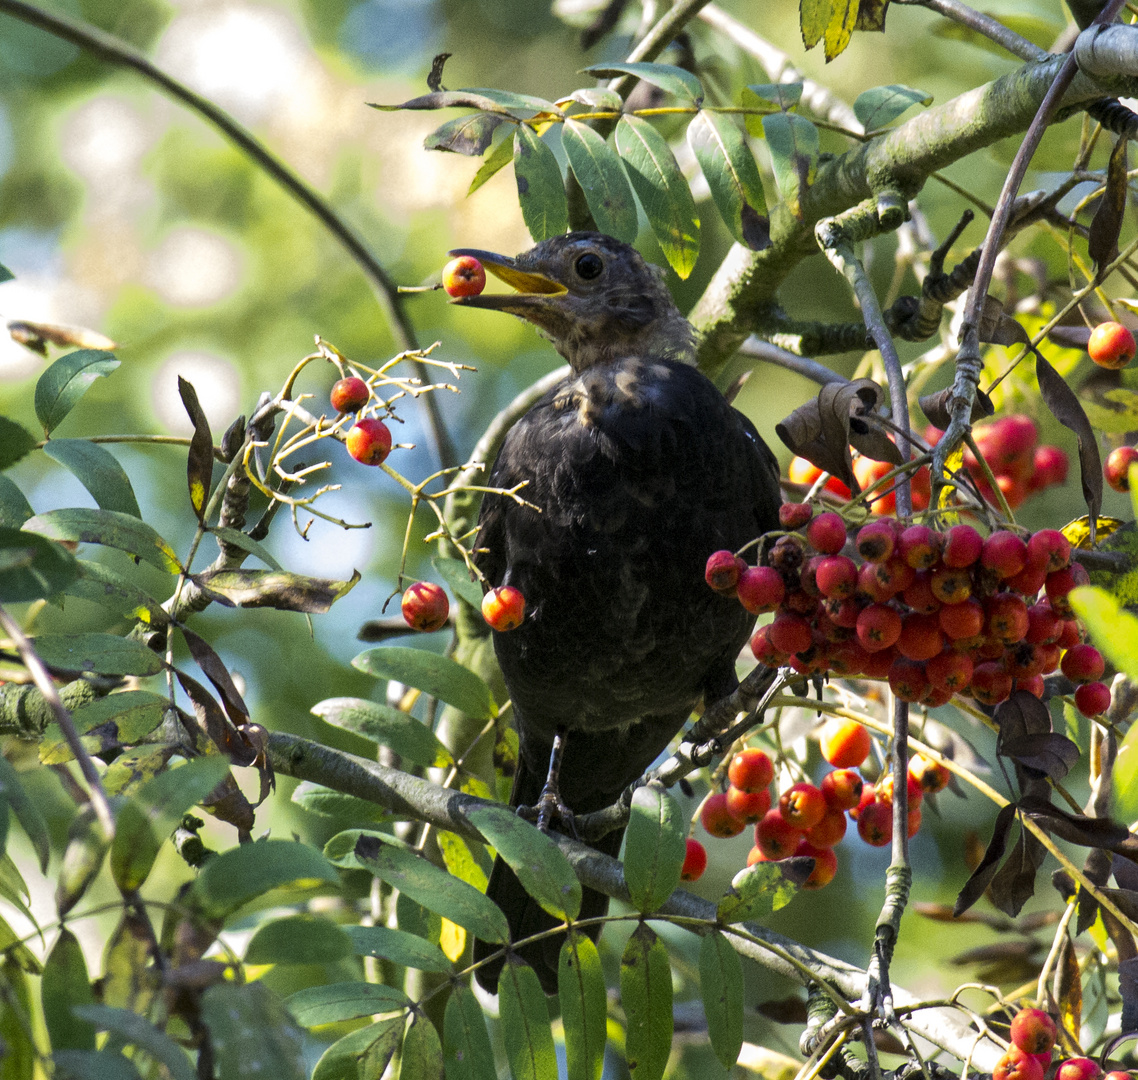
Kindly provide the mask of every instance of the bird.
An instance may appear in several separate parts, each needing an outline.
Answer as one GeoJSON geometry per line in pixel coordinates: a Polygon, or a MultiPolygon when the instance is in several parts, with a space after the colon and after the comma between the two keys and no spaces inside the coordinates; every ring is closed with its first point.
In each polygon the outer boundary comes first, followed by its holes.
{"type": "MultiPolygon", "coordinates": [[[[645,261],[634,247],[599,232],[575,231],[545,240],[516,258],[471,248],[451,251],[452,256],[470,255],[515,291],[457,298],[458,306],[511,313],[533,324],[570,365],[570,373],[512,426],[490,472],[472,555],[488,589],[511,584],[525,595],[526,615],[518,628],[492,634],[519,738],[519,755],[510,806],[542,808],[538,824],[573,835],[573,817],[609,806],[652,765],[702,700],[713,701],[736,689],[735,661],[755,622],[735,599],[715,593],[704,580],[705,562],[715,550],[738,550],[778,526],[779,463],[751,423],[696,366],[696,334],[669,294],[661,269],[645,261]],[[521,502],[505,494],[520,485],[521,502]]],[[[507,917],[513,943],[551,929],[559,923],[528,896],[509,866],[497,859],[487,889],[507,917]]],[[[546,993],[556,993],[558,957],[565,935],[550,935],[515,950],[535,970],[546,993]]],[[[608,897],[585,888],[579,919],[605,915],[608,897]]],[[[495,993],[503,957],[477,968],[479,984],[495,993]]],[[[624,830],[616,830],[592,845],[611,856],[618,855],[624,830]]],[[[485,960],[500,947],[476,940],[474,959],[485,960]]]]}

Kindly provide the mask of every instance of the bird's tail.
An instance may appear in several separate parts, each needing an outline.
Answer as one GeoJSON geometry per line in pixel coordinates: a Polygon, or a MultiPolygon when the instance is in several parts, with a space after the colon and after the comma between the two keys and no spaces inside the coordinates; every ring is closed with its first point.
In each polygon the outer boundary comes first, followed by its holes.
{"type": "MultiPolygon", "coordinates": [[[[486,894],[505,914],[509,925],[511,942],[517,942],[552,929],[562,921],[548,913],[526,892],[516,875],[500,857],[494,862],[486,894]]],[[[542,938],[514,950],[516,954],[533,968],[547,994],[556,994],[559,955],[566,935],[562,933],[542,938]]],[[[523,757],[519,762],[510,801],[511,807],[536,805],[546,777],[528,768],[523,757]]],[[[601,917],[607,912],[609,898],[605,894],[584,887],[579,920],[601,917]]],[[[476,970],[478,982],[489,992],[495,993],[505,957],[500,957],[476,970]]],[[[600,852],[617,857],[625,831],[621,829],[610,833],[591,845],[600,852]]],[[[476,939],[474,946],[474,958],[477,963],[502,947],[476,939]]],[[[602,927],[598,924],[584,930],[595,942],[602,927]]]]}

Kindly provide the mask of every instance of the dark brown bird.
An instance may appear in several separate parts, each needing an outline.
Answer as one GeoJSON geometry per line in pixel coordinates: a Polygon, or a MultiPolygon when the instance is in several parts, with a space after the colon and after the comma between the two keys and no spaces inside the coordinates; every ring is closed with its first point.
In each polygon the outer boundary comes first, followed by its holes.
{"type": "MultiPolygon", "coordinates": [[[[703,580],[706,560],[716,549],[735,549],[778,525],[778,463],[755,429],[695,366],[694,329],[677,309],[658,271],[628,245],[599,233],[577,232],[543,242],[516,258],[464,248],[451,255],[473,255],[517,294],[485,294],[456,301],[464,306],[511,312],[535,324],[573,368],[569,376],[535,405],[509,432],[488,482],[504,490],[526,481],[520,494],[540,512],[503,496],[487,495],[479,520],[476,562],[491,586],[514,585],[527,598],[526,620],[514,631],[494,634],[495,651],[512,699],[521,757],[510,805],[548,807],[559,789],[561,829],[572,832],[571,816],[605,808],[654,762],[702,699],[714,700],[736,688],[735,661],[755,622],[736,601],[714,593],[703,580]],[[549,768],[555,741],[563,752],[557,773],[549,768]]],[[[487,892],[505,912],[515,941],[556,925],[498,859],[487,892]]],[[[563,937],[553,936],[519,950],[549,993],[556,992],[557,960],[563,937]]],[[[608,898],[586,888],[580,918],[604,915],[608,898]]],[[[479,982],[495,991],[500,964],[479,969],[479,982]]],[[[615,831],[596,844],[615,857],[623,835],[615,831]]],[[[478,941],[474,955],[480,959],[497,948],[478,941]]]]}

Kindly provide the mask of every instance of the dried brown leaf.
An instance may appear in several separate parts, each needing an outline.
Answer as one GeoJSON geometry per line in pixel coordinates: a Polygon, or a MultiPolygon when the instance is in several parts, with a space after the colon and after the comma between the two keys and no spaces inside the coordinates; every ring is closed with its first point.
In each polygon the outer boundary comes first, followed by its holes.
{"type": "Polygon", "coordinates": [[[999,862],[1004,854],[1009,833],[1015,817],[1016,809],[1014,805],[1010,804],[1001,808],[996,818],[991,839],[983,857],[959,893],[953,908],[954,914],[959,915],[968,910],[982,895],[997,872],[999,862]]]}
{"type": "Polygon", "coordinates": [[[213,447],[210,427],[192,384],[178,375],[178,391],[184,406],[193,424],[194,431],[188,453],[187,476],[191,505],[199,521],[204,521],[204,510],[212,482],[213,460],[213,447]]]}
{"type": "MultiPolygon", "coordinates": [[[[951,421],[949,407],[953,388],[950,386],[940,391],[920,397],[918,403],[922,411],[932,425],[943,430],[947,429],[951,421]]],[[[990,398],[981,390],[977,389],[969,421],[973,423],[994,414],[995,410],[990,398]]]]}
{"type": "Polygon", "coordinates": [[[1126,210],[1128,188],[1127,165],[1127,139],[1124,135],[1119,137],[1109,159],[1105,188],[1090,226],[1088,236],[1088,251],[1099,275],[1119,254],[1118,242],[1126,210]]]}

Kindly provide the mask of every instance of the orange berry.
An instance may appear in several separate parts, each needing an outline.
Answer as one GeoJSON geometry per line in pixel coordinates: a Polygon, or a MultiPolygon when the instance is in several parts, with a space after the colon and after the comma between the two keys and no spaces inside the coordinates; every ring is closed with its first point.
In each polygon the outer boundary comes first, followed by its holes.
{"type": "Polygon", "coordinates": [[[521,591],[509,585],[492,589],[484,595],[481,607],[483,618],[495,631],[506,632],[514,629],[522,623],[525,615],[525,599],[521,591]]]}
{"type": "Polygon", "coordinates": [[[766,789],[774,779],[774,767],[768,755],[761,749],[750,747],[741,751],[734,756],[728,768],[728,779],[731,785],[744,791],[753,792],[766,789]]]}
{"type": "Polygon", "coordinates": [[[357,422],[347,433],[346,444],[349,454],[360,463],[371,466],[378,466],[384,461],[390,452],[392,444],[390,431],[382,421],[374,418],[366,418],[357,422]]]}
{"type": "Polygon", "coordinates": [[[820,736],[821,753],[824,759],[830,764],[838,768],[855,768],[861,765],[869,754],[871,747],[871,736],[866,728],[854,721],[832,718],[823,726],[820,736]]]}
{"type": "Polygon", "coordinates": [[[462,298],[480,295],[484,289],[486,282],[485,270],[479,260],[471,256],[460,256],[447,263],[442,272],[442,285],[448,295],[453,298],[462,298]]]}
{"type": "Polygon", "coordinates": [[[1093,361],[1102,367],[1114,370],[1120,369],[1128,365],[1135,355],[1137,346],[1134,336],[1128,328],[1116,322],[1106,322],[1098,325],[1092,330],[1087,346],[1087,351],[1093,361]]]}
{"type": "Polygon", "coordinates": [[[401,611],[404,619],[411,628],[423,632],[431,632],[440,629],[446,624],[449,613],[449,601],[444,591],[439,585],[429,582],[416,582],[405,590],[401,603],[401,611]]]}

